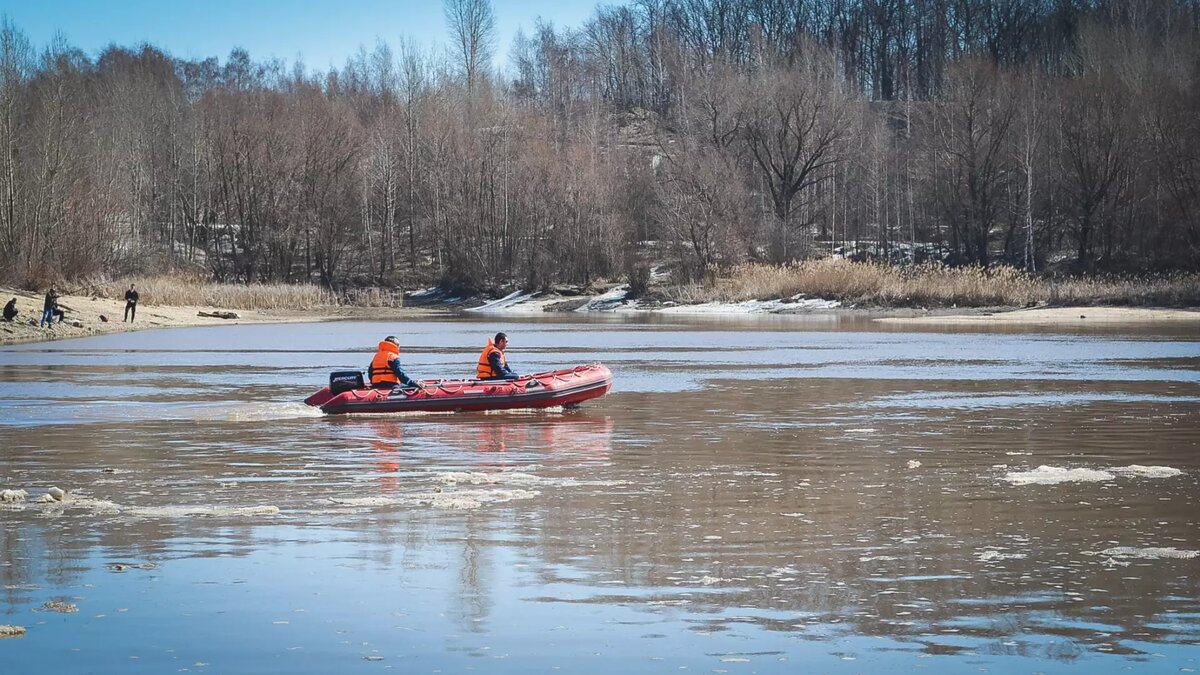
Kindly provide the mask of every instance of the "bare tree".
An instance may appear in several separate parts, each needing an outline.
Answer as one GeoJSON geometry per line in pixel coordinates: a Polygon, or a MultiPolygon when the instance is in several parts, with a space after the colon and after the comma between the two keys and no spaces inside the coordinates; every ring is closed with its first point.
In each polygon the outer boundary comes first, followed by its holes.
{"type": "Polygon", "coordinates": [[[487,70],[495,44],[496,30],[496,20],[490,0],[445,0],[444,12],[453,42],[453,48],[463,76],[469,89],[473,89],[481,75],[487,70]]]}
{"type": "Polygon", "coordinates": [[[935,146],[945,161],[944,182],[938,190],[947,211],[955,246],[960,249],[968,261],[987,265],[990,259],[990,239],[1002,207],[1001,198],[1012,170],[1004,153],[1017,106],[1010,95],[1001,88],[999,71],[988,62],[968,61],[955,67],[950,80],[947,99],[934,107],[933,129],[935,146]]]}
{"type": "Polygon", "coordinates": [[[815,193],[813,188],[831,177],[841,144],[849,128],[850,100],[837,76],[832,57],[813,44],[792,68],[771,67],[754,76],[744,98],[747,107],[744,137],[750,152],[770,193],[773,213],[782,232],[780,258],[787,259],[790,255],[788,242],[795,234],[808,228],[814,222],[805,209],[815,193]]]}

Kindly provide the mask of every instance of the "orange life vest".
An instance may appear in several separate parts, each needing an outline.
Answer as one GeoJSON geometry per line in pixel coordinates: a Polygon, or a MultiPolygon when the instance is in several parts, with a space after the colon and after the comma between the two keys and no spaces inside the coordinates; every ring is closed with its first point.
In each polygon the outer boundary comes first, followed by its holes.
{"type": "Polygon", "coordinates": [[[492,367],[489,360],[491,353],[495,352],[500,355],[500,362],[502,366],[506,366],[506,358],[502,350],[495,346],[493,338],[489,338],[486,346],[480,356],[477,368],[476,379],[485,379],[502,377],[502,373],[495,371],[492,367]]]}
{"type": "Polygon", "coordinates": [[[377,352],[372,360],[369,370],[370,381],[372,385],[383,384],[398,384],[399,380],[392,370],[390,362],[399,357],[399,347],[394,343],[384,340],[379,343],[377,352]]]}

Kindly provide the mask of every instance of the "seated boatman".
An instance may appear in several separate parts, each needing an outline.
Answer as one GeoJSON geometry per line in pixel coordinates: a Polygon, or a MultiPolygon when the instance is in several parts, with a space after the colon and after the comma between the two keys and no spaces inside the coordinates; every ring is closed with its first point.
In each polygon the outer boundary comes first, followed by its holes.
{"type": "Polygon", "coordinates": [[[500,331],[493,338],[489,338],[487,345],[480,356],[477,368],[476,379],[483,380],[507,380],[516,379],[520,377],[508,366],[504,352],[508,342],[506,334],[500,331]]]}
{"type": "Polygon", "coordinates": [[[401,367],[399,359],[399,349],[397,337],[389,335],[379,343],[377,351],[371,362],[368,373],[372,387],[393,387],[400,385],[407,387],[423,387],[421,383],[413,380],[406,375],[401,367]]]}

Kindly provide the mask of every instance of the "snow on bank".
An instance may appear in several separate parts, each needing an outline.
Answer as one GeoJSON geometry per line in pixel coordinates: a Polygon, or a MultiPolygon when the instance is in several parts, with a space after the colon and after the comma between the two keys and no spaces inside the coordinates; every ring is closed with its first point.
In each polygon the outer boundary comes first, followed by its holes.
{"type": "Polygon", "coordinates": [[[1028,471],[1015,471],[1006,473],[1003,479],[1015,485],[1053,485],[1070,482],[1100,482],[1114,480],[1117,476],[1149,478],[1167,478],[1182,475],[1183,471],[1172,467],[1133,465],[1103,469],[1074,468],[1072,469],[1043,465],[1028,471]]]}
{"type": "MultiPolygon", "coordinates": [[[[583,303],[573,311],[582,312],[652,312],[681,315],[730,315],[773,314],[816,311],[834,309],[841,306],[839,301],[810,298],[799,295],[786,299],[768,300],[751,300],[739,302],[714,302],[694,304],[677,304],[671,303],[661,306],[646,306],[637,299],[629,298],[629,285],[619,285],[602,294],[579,300],[583,303]]],[[[547,311],[550,306],[572,300],[570,298],[533,292],[516,291],[503,297],[466,310],[481,313],[534,314],[547,311]]]]}
{"type": "Polygon", "coordinates": [[[662,308],[656,311],[673,314],[774,314],[791,312],[835,309],[841,306],[839,301],[794,296],[785,300],[753,300],[738,302],[714,302],[691,305],[678,305],[662,308]]]}

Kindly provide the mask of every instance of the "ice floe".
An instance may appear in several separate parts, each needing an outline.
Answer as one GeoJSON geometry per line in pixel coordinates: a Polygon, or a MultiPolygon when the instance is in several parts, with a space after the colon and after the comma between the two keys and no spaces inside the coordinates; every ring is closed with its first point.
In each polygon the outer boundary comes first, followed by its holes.
{"type": "Polygon", "coordinates": [[[379,496],[331,498],[331,502],[340,506],[360,507],[409,506],[429,506],[437,509],[456,510],[474,509],[490,503],[500,503],[517,500],[533,498],[541,494],[537,491],[517,489],[494,489],[488,490],[477,489],[449,492],[435,492],[396,496],[379,496]]]}
{"type": "Polygon", "coordinates": [[[1156,560],[1161,559],[1191,559],[1200,556],[1200,551],[1192,550],[1182,550],[1171,547],[1147,547],[1141,548],[1124,546],[1108,548],[1097,552],[1087,552],[1088,555],[1106,556],[1111,559],[1119,560],[1136,559],[1156,560]]]}
{"type": "Polygon", "coordinates": [[[1016,553],[1006,553],[996,549],[984,549],[975,553],[976,559],[981,562],[994,562],[1006,560],[1014,560],[1027,558],[1026,554],[1016,553]]]}
{"type": "Polygon", "coordinates": [[[1166,478],[1182,475],[1182,471],[1172,467],[1132,465],[1121,467],[1111,467],[1103,469],[1079,468],[1069,468],[1041,465],[1035,469],[1024,471],[1011,471],[1005,474],[1003,479],[1015,485],[1052,485],[1070,482],[1100,482],[1114,480],[1117,476],[1149,478],[1166,478]]]}

